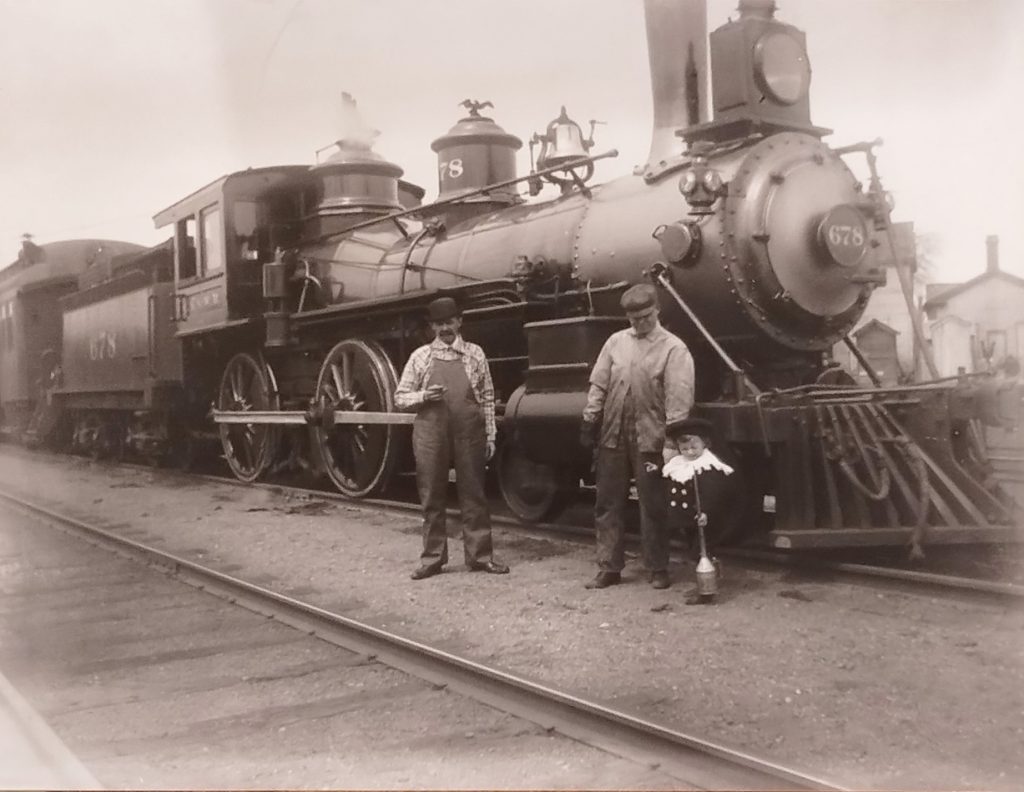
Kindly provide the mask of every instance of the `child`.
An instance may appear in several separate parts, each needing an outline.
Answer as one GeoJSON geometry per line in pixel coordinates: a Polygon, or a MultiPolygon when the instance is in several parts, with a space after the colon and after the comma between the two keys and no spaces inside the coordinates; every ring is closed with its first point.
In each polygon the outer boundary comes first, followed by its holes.
{"type": "Polygon", "coordinates": [[[669,513],[682,527],[688,541],[691,555],[698,559],[700,550],[696,521],[703,515],[705,542],[710,556],[722,529],[722,522],[729,499],[734,497],[732,480],[726,478],[733,474],[733,468],[719,459],[709,448],[712,426],[709,421],[698,418],[688,418],[668,423],[665,434],[678,446],[679,454],[672,457],[663,467],[663,476],[669,479],[669,513]]]}

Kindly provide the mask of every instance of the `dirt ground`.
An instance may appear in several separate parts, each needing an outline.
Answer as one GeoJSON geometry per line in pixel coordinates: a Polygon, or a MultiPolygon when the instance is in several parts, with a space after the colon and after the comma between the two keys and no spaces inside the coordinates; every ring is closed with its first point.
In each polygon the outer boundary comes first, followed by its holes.
{"type": "Polygon", "coordinates": [[[409,579],[420,552],[419,518],[321,499],[290,498],[265,489],[198,481],[159,471],[109,467],[79,459],[55,460],[0,447],[0,485],[82,517],[99,518],[108,528],[257,583],[271,585],[315,604],[456,653],[567,690],[858,789],[1018,789],[1024,768],[1024,611],[1015,605],[959,600],[952,596],[897,591],[890,587],[800,576],[789,570],[750,571],[727,566],[715,605],[689,605],[694,570],[676,558],[670,590],[652,590],[635,556],[628,559],[623,585],[592,592],[582,586],[596,571],[589,546],[513,530],[495,529],[496,556],[513,567],[507,577],[469,573],[461,563],[460,539],[450,539],[451,564],[446,573],[420,582],[409,579]]]}
{"type": "Polygon", "coordinates": [[[603,751],[400,671],[210,595],[0,506],[0,773],[0,789],[69,789],[102,787],[109,790],[380,789],[557,789],[604,788],[668,790],[691,786],[685,773],[603,751]],[[31,706],[59,738],[23,729],[31,706]],[[26,705],[12,710],[9,678],[26,705]]]}

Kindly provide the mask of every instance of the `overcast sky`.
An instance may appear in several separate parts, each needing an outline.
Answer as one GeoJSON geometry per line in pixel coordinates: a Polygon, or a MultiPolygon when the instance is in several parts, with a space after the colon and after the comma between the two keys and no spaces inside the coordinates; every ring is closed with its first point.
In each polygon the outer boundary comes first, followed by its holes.
{"type": "MultiPolygon", "coordinates": [[[[619,149],[621,157],[600,164],[598,182],[625,174],[646,158],[650,143],[651,105],[642,0],[0,0],[0,265],[15,259],[22,232],[32,232],[40,243],[72,237],[107,237],[152,244],[167,236],[153,228],[153,214],[225,173],[257,165],[313,163],[315,150],[337,140],[341,91],[354,95],[367,124],[382,131],[375,148],[426,189],[428,200],[436,195],[436,156],[429,146],[461,117],[463,98],[492,100],[494,121],[525,141],[557,115],[562,103],[579,123],[600,118],[596,150],[619,149]]],[[[1024,3],[1013,0],[779,0],[779,18],[806,31],[812,68],[812,123],[834,129],[833,145],[882,137],[879,162],[884,182],[896,199],[895,220],[909,220],[933,241],[938,280],[964,280],[984,270],[986,234],[999,234],[1003,269],[1024,276],[1024,160],[1019,134],[1024,125],[1024,3]]],[[[708,0],[710,29],[735,12],[736,0],[708,0]]],[[[524,145],[519,172],[529,168],[524,145]]]]}

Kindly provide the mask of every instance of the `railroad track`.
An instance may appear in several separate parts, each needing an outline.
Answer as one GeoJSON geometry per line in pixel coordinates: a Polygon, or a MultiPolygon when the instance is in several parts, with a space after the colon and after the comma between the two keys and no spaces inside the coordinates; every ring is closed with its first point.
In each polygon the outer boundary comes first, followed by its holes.
{"type": "MultiPolygon", "coordinates": [[[[811,573],[827,572],[834,575],[930,589],[956,592],[966,595],[1015,600],[1024,599],[1024,585],[876,564],[829,560],[809,554],[799,555],[770,550],[743,548],[724,548],[717,552],[723,559],[764,564],[784,565],[811,573]]],[[[552,522],[527,525],[512,517],[494,514],[492,524],[514,530],[580,541],[592,541],[593,527],[552,522]]],[[[246,484],[227,476],[203,475],[204,480],[247,487],[255,486],[299,498],[315,498],[345,503],[351,502],[341,494],[330,491],[289,486],[284,484],[259,482],[246,484]]],[[[419,513],[419,503],[392,499],[372,498],[359,500],[358,504],[405,513],[419,513]]],[[[638,547],[638,539],[628,534],[626,542],[638,547]]],[[[449,509],[449,514],[458,514],[455,507],[449,509]]]]}
{"type": "Polygon", "coordinates": [[[1015,583],[994,581],[872,564],[824,560],[819,558],[794,556],[776,552],[739,548],[733,548],[721,553],[724,557],[791,566],[812,573],[828,572],[838,575],[916,586],[929,589],[951,591],[968,595],[1013,600],[1024,600],[1024,586],[1015,583]]]}
{"type": "Polygon", "coordinates": [[[323,609],[116,534],[0,491],[0,501],[62,530],[121,555],[159,569],[195,587],[307,633],[483,703],[583,743],[659,770],[696,789],[837,789],[841,787],[802,772],[634,716],[443,651],[323,609]]]}
{"type": "MultiPolygon", "coordinates": [[[[741,547],[720,549],[719,554],[723,559],[742,563],[783,565],[812,574],[828,573],[834,576],[929,590],[951,592],[968,596],[1015,600],[1024,599],[1024,584],[982,579],[963,575],[942,573],[896,565],[827,559],[812,553],[796,554],[766,549],[741,547]]],[[[244,483],[229,475],[178,472],[177,475],[188,475],[207,481],[245,488],[255,487],[302,499],[318,499],[340,503],[353,503],[350,499],[331,489],[314,489],[277,482],[244,483]]],[[[513,517],[492,513],[492,524],[509,529],[539,536],[554,536],[575,541],[592,541],[593,526],[556,522],[549,522],[527,525],[513,517]]],[[[420,505],[412,500],[380,498],[364,498],[356,502],[360,505],[404,513],[419,513],[420,505]]],[[[149,470],[148,466],[119,462],[114,464],[149,470]]],[[[627,534],[627,543],[638,546],[637,537],[627,534]]],[[[449,514],[459,514],[455,506],[449,508],[449,514]]],[[[39,454],[47,452],[34,451],[28,453],[39,454]]]]}

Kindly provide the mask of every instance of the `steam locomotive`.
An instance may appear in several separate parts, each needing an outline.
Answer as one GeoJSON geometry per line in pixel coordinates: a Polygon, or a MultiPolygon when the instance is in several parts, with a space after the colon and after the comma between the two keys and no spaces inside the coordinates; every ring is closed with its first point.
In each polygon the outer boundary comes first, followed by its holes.
{"type": "Polygon", "coordinates": [[[79,288],[51,294],[64,320],[39,400],[19,409],[29,434],[100,454],[131,448],[154,459],[187,455],[198,439],[215,436],[234,475],[247,482],[281,466],[306,466],[322,473],[344,494],[357,499],[384,491],[396,473],[410,466],[408,415],[394,407],[397,372],[424,337],[425,304],[441,294],[455,297],[464,311],[463,335],[485,348],[500,409],[497,479],[509,508],[527,522],[547,518],[590,477],[590,460],[576,442],[591,367],[606,337],[627,325],[617,302],[625,288],[647,279],[659,286],[662,323],[688,343],[697,364],[697,412],[714,423],[720,448],[742,475],[744,498],[729,529],[732,537],[787,548],[1007,541],[1016,538],[1014,505],[995,484],[976,430],[982,421],[1001,422],[996,386],[950,380],[893,388],[860,388],[830,361],[830,349],[848,338],[874,290],[887,276],[889,212],[870,142],[837,149],[822,141],[830,131],[810,123],[810,70],[804,33],[775,18],[774,0],[739,0],[739,16],[706,36],[703,4],[689,0],[647,0],[645,7],[656,118],[647,165],[603,185],[590,185],[596,162],[615,153],[592,154],[593,140],[564,111],[530,142],[532,172],[519,177],[514,162],[523,142],[481,112],[490,104],[466,100],[467,114],[431,145],[438,158],[439,198],[424,205],[423,190],[401,179],[402,169],[374,152],[368,131],[353,122],[330,156],[315,165],[252,168],[222,177],[155,215],[156,226],[173,232],[167,244],[82,267],[79,288]],[[863,156],[872,176],[865,186],[847,160],[863,156]],[[536,199],[546,184],[560,193],[553,199],[536,199]]]}

